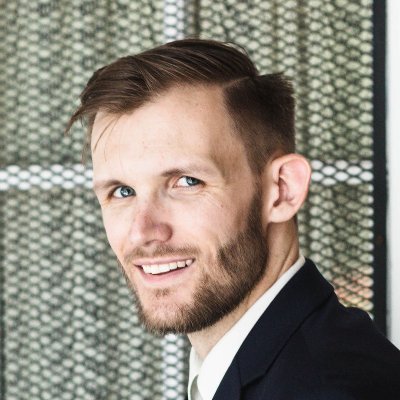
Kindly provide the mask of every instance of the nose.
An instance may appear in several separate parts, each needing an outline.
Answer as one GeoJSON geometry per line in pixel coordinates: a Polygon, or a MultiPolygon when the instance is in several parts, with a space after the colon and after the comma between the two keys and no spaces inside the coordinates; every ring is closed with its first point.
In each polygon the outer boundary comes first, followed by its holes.
{"type": "Polygon", "coordinates": [[[163,208],[154,204],[151,205],[148,203],[140,205],[140,209],[136,210],[130,229],[130,238],[131,244],[135,247],[144,247],[167,242],[172,237],[172,229],[171,225],[167,220],[167,214],[163,208]]]}

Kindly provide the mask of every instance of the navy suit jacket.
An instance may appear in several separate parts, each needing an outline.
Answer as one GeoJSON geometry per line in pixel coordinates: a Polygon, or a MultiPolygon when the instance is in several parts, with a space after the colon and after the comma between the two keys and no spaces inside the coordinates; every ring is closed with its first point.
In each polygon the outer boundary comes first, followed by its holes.
{"type": "Polygon", "coordinates": [[[218,400],[388,400],[400,400],[400,351],[389,342],[376,328],[366,313],[357,309],[343,307],[339,302],[330,284],[325,280],[311,261],[307,260],[305,264],[281,291],[261,317],[244,342],[227,371],[213,399],[218,400]]]}

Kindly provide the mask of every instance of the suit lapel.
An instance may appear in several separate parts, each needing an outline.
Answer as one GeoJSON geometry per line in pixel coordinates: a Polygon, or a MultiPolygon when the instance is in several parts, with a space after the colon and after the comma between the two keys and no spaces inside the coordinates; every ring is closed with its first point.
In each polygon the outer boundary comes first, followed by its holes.
{"type": "Polygon", "coordinates": [[[241,384],[240,371],[237,362],[234,360],[230,366],[216,392],[212,400],[240,400],[241,390],[241,384]]]}
{"type": "Polygon", "coordinates": [[[235,357],[227,371],[213,399],[218,400],[228,400],[240,399],[241,388],[266,373],[292,334],[311,313],[333,293],[333,288],[322,276],[311,261],[307,260],[305,264],[299,271],[285,286],[269,306],[247,337],[235,357]]]}

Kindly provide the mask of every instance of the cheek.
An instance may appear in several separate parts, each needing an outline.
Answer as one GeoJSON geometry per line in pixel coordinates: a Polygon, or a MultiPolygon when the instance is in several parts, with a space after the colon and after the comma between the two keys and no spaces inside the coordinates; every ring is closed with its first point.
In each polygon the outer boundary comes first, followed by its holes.
{"type": "Polygon", "coordinates": [[[225,231],[228,235],[233,230],[237,230],[241,228],[246,219],[247,211],[248,209],[247,202],[243,200],[226,196],[228,197],[219,202],[215,202],[203,212],[202,219],[204,223],[216,230],[221,231],[222,235],[225,231]]]}
{"type": "Polygon", "coordinates": [[[236,231],[241,229],[247,211],[245,208],[241,209],[235,209],[233,204],[227,204],[213,200],[214,201],[200,201],[190,207],[181,207],[174,212],[173,225],[175,236],[180,242],[185,241],[204,246],[217,247],[225,243],[236,231]]]}
{"type": "Polygon", "coordinates": [[[111,213],[103,212],[102,217],[103,215],[103,223],[109,244],[114,252],[118,257],[118,259],[123,247],[124,240],[125,242],[127,235],[127,228],[126,224],[123,219],[117,218],[111,213]]]}

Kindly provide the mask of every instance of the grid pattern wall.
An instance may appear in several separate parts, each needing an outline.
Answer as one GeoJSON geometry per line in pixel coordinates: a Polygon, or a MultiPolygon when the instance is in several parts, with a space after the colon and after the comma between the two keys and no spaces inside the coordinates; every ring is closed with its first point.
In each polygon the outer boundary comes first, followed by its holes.
{"type": "Polygon", "coordinates": [[[298,102],[298,150],[309,158],[314,170],[309,201],[299,217],[303,252],[314,259],[334,285],[342,301],[374,313],[372,264],[373,258],[372,43],[372,0],[255,0],[251,1],[119,0],[12,0],[0,1],[0,398],[7,400],[58,399],[62,400],[183,399],[187,375],[187,340],[181,337],[155,338],[144,331],[138,323],[130,296],[106,241],[98,208],[90,188],[91,170],[80,165],[83,130],[77,125],[70,136],[62,137],[66,121],[76,105],[79,93],[94,70],[120,56],[137,52],[168,40],[196,34],[203,37],[233,41],[245,47],[263,72],[284,72],[295,80],[298,102]]]}

